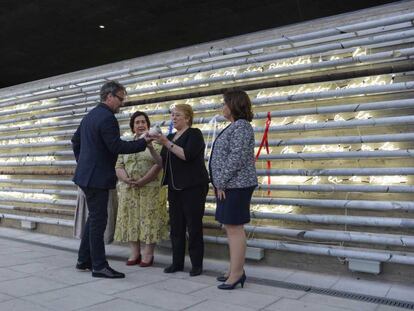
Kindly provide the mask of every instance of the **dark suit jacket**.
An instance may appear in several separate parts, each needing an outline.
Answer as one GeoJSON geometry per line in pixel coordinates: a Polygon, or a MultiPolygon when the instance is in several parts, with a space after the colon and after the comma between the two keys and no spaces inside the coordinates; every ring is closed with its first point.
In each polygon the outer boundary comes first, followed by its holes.
{"type": "Polygon", "coordinates": [[[115,165],[117,160],[118,154],[124,154],[133,153],[145,150],[146,146],[145,140],[141,139],[134,141],[124,141],[120,139],[120,131],[118,122],[112,111],[106,104],[100,103],[83,118],[71,140],[74,153],[77,163],[75,174],[73,180],[76,184],[82,187],[86,187],[104,189],[111,189],[115,188],[117,180],[115,170],[115,165]]]}
{"type": "MultiPolygon", "coordinates": [[[[173,143],[183,148],[186,160],[182,160],[167,150],[164,146],[161,151],[161,156],[163,159],[164,173],[163,180],[163,184],[168,184],[171,189],[181,189],[190,188],[196,186],[207,185],[209,181],[208,173],[205,164],[204,156],[205,144],[201,131],[197,128],[189,128],[173,143]],[[174,182],[174,186],[172,185],[172,181],[174,182]]],[[[173,140],[175,134],[171,134],[166,137],[170,140],[173,140]]]]}

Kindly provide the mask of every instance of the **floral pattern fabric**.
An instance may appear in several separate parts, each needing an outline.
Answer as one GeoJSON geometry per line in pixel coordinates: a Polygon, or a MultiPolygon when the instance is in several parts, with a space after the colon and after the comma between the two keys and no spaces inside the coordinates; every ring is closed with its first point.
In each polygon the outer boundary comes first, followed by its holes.
{"type": "MultiPolygon", "coordinates": [[[[138,188],[131,187],[125,183],[120,181],[117,185],[119,201],[117,220],[114,239],[121,242],[140,241],[146,244],[156,243],[168,237],[168,216],[166,204],[166,188],[161,186],[161,171],[156,179],[142,187],[138,188]]],[[[118,161],[115,168],[125,168],[129,177],[136,179],[142,178],[155,163],[148,149],[143,152],[133,154],[119,155],[118,161]]],[[[159,146],[155,145],[154,146],[158,152],[160,150],[159,146]]]]}

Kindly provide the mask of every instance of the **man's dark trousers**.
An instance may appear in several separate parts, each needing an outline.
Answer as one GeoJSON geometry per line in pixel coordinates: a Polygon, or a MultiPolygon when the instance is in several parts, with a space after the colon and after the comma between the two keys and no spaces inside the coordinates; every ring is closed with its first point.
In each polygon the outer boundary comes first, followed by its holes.
{"type": "Polygon", "coordinates": [[[104,234],[107,223],[107,208],[109,193],[109,189],[99,189],[95,188],[81,187],[85,194],[89,213],[85,226],[78,254],[78,261],[82,263],[93,263],[92,270],[99,270],[104,268],[109,265],[106,260],[104,241],[104,234]]]}

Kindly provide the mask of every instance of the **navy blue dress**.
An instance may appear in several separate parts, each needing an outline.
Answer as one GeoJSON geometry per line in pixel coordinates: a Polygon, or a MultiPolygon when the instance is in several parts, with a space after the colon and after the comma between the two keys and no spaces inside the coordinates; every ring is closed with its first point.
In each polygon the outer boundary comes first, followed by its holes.
{"type": "Polygon", "coordinates": [[[226,189],[225,192],[226,199],[222,200],[217,200],[215,218],[219,223],[224,224],[238,225],[245,224],[250,222],[250,204],[252,196],[255,186],[245,188],[238,188],[226,189]]]}

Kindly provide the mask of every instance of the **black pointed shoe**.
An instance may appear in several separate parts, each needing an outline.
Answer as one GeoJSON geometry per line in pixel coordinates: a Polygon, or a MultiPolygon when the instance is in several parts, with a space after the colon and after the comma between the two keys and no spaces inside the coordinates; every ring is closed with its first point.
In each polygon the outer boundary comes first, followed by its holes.
{"type": "Polygon", "coordinates": [[[239,283],[243,289],[244,285],[244,284],[246,280],[246,275],[244,272],[243,275],[237,281],[232,284],[230,284],[224,283],[217,286],[219,288],[217,289],[226,290],[232,290],[236,288],[239,283]]]}
{"type": "Polygon", "coordinates": [[[178,271],[183,271],[183,266],[178,266],[173,264],[169,266],[164,269],[164,273],[174,273],[178,271]]]}
{"type": "Polygon", "coordinates": [[[189,274],[191,277],[201,275],[203,270],[202,267],[192,267],[192,268],[189,273],[189,274]]]}
{"type": "Polygon", "coordinates": [[[87,271],[91,271],[92,270],[92,266],[90,262],[80,263],[82,262],[77,262],[76,267],[77,270],[83,272],[87,271]]]}
{"type": "Polygon", "coordinates": [[[92,271],[92,275],[93,277],[104,278],[113,278],[111,279],[120,278],[125,278],[125,274],[117,271],[108,266],[104,268],[99,270],[94,270],[92,271]]]}

